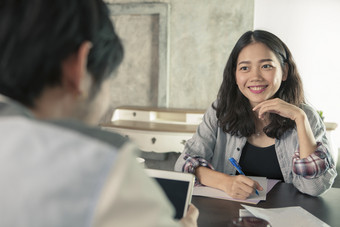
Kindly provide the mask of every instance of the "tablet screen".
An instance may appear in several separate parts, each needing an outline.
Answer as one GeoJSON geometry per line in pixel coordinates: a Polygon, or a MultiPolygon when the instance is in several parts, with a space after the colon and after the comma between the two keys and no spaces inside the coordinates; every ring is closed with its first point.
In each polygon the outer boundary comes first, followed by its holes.
{"type": "Polygon", "coordinates": [[[182,218],[186,214],[188,206],[191,202],[192,195],[194,183],[194,179],[195,179],[193,174],[169,171],[150,169],[146,169],[147,174],[151,177],[155,179],[161,187],[170,201],[173,205],[176,211],[175,218],[178,219],[182,218]]]}
{"type": "Polygon", "coordinates": [[[189,186],[189,182],[177,180],[164,179],[160,178],[155,178],[160,185],[163,189],[168,198],[172,203],[176,210],[175,218],[177,219],[181,219],[182,218],[184,213],[184,209],[186,206],[186,199],[188,191],[189,186]]]}

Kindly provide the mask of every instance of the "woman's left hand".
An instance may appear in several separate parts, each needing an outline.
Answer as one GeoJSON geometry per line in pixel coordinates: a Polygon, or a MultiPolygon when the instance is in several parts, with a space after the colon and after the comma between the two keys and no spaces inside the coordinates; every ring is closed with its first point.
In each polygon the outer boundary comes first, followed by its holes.
{"type": "Polygon", "coordinates": [[[266,113],[274,113],[286,118],[288,118],[294,121],[295,121],[300,117],[304,115],[304,114],[303,110],[296,106],[286,102],[278,98],[274,98],[276,99],[272,99],[264,101],[257,105],[253,108],[253,111],[258,111],[258,117],[263,120],[264,120],[266,113]]]}
{"type": "Polygon", "coordinates": [[[268,113],[274,113],[292,120],[295,121],[298,134],[299,144],[300,158],[306,158],[316,150],[317,146],[316,142],[306,114],[302,109],[294,105],[288,103],[278,98],[274,98],[276,99],[267,100],[257,105],[253,109],[253,111],[258,111],[258,115],[261,120],[266,120],[264,116],[268,113]]]}

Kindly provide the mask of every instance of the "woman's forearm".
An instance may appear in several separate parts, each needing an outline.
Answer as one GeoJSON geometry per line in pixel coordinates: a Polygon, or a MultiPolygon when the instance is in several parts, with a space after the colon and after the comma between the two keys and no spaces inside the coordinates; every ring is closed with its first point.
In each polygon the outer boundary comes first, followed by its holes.
{"type": "Polygon", "coordinates": [[[225,186],[228,181],[230,177],[229,175],[210,169],[209,168],[200,166],[201,167],[196,168],[195,174],[198,179],[202,185],[203,184],[212,187],[217,188],[224,191],[228,191],[227,190],[225,186]]]}
{"type": "Polygon", "coordinates": [[[295,120],[297,129],[299,143],[300,153],[300,158],[302,159],[307,157],[311,154],[314,153],[317,147],[317,144],[311,128],[308,120],[306,114],[302,110],[301,113],[295,120]]]}

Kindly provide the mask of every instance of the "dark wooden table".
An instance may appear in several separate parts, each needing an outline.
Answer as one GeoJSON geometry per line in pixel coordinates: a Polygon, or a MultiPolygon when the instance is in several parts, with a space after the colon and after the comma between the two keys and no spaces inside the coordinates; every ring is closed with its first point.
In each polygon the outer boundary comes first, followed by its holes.
{"type": "MultiPolygon", "coordinates": [[[[278,183],[267,195],[266,201],[262,201],[255,205],[249,204],[245,204],[247,205],[265,208],[276,208],[292,206],[300,206],[321,220],[333,227],[340,226],[340,188],[332,188],[323,195],[318,197],[313,197],[299,192],[292,184],[282,183],[278,183]]],[[[193,196],[192,203],[199,209],[200,213],[198,220],[198,227],[225,227],[229,220],[239,217],[239,209],[243,209],[239,202],[230,201],[197,196],[193,196]]]]}

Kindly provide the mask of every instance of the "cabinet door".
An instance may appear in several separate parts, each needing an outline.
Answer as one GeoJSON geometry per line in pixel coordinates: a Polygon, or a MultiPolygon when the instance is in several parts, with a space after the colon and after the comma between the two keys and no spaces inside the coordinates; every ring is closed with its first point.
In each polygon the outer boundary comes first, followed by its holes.
{"type": "Polygon", "coordinates": [[[191,138],[194,135],[191,133],[186,133],[164,132],[151,131],[135,130],[106,127],[105,130],[113,131],[121,134],[127,137],[132,141],[143,151],[152,151],[161,153],[168,152],[181,152],[184,150],[184,146],[187,140],[191,138]]]}

